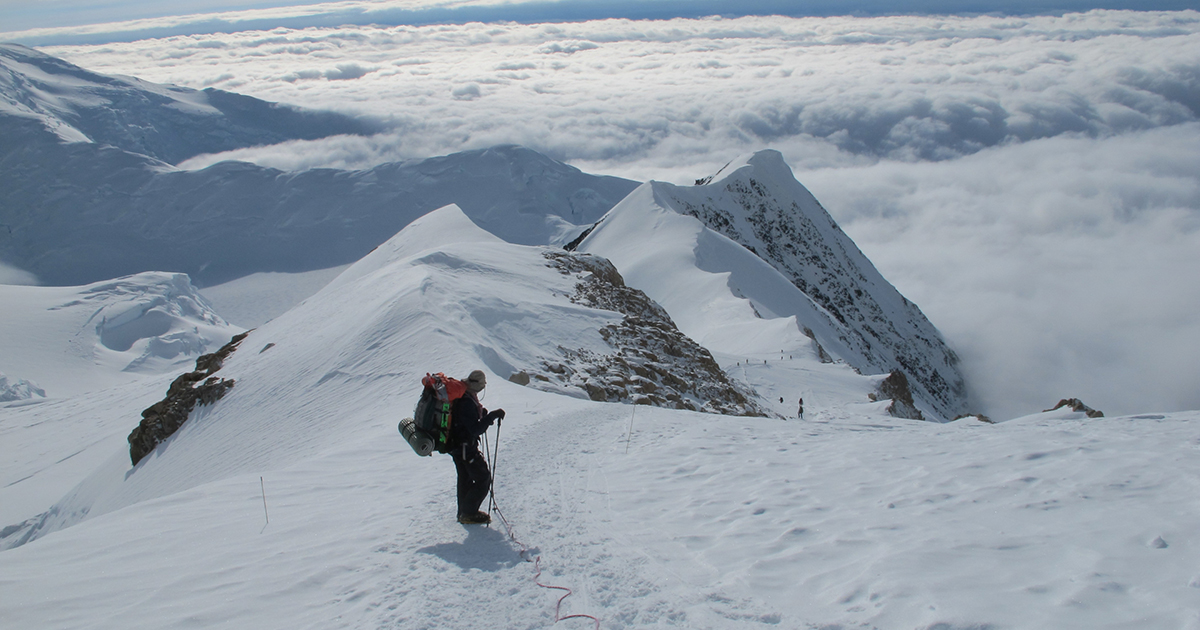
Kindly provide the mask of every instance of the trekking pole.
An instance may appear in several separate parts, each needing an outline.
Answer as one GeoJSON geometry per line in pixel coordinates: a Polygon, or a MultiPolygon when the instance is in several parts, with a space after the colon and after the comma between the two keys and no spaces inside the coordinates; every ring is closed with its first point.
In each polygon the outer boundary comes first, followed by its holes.
{"type": "Polygon", "coordinates": [[[489,487],[489,495],[490,499],[489,506],[489,514],[496,505],[494,494],[495,472],[498,459],[498,455],[500,428],[502,424],[502,420],[497,423],[496,429],[495,446],[491,451],[492,460],[491,465],[491,481],[489,487]]]}

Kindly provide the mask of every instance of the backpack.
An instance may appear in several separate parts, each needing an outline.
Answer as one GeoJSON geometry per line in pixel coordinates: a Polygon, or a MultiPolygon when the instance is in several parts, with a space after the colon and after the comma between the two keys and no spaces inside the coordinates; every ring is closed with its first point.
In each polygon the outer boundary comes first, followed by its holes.
{"type": "Polygon", "coordinates": [[[466,383],[446,376],[441,373],[427,374],[422,379],[423,391],[414,411],[414,424],[416,429],[426,434],[433,442],[433,449],[440,453],[448,453],[450,449],[451,431],[451,411],[453,402],[464,395],[467,390],[466,383]]]}

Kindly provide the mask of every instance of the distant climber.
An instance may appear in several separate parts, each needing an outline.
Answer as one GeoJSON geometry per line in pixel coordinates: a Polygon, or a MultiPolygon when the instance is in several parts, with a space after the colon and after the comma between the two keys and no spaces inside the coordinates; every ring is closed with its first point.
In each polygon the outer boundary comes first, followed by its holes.
{"type": "Polygon", "coordinates": [[[479,437],[495,422],[500,422],[506,414],[501,408],[490,412],[478,401],[478,395],[486,386],[486,376],[481,370],[475,370],[466,379],[467,393],[454,401],[451,411],[451,444],[450,453],[457,468],[457,484],[458,522],[464,524],[486,524],[491,522],[490,515],[478,510],[489,492],[492,479],[486,460],[478,446],[479,437]]]}
{"type": "Polygon", "coordinates": [[[803,406],[804,402],[802,397],[800,397],[799,400],[799,406],[798,413],[799,419],[803,419],[804,408],[803,406]]]}

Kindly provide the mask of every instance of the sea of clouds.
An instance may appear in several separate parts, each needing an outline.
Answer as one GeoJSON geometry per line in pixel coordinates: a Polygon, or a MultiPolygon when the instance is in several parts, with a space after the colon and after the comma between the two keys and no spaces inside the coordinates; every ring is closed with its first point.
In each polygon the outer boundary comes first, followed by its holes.
{"type": "Polygon", "coordinates": [[[1200,408],[1200,57],[1200,12],[1094,11],[1060,16],[872,17],[603,20],[559,24],[473,23],[455,25],[286,28],[170,37],[121,43],[40,48],[92,70],[199,88],[214,87],[287,103],[359,114],[386,122],[390,131],[374,137],[301,142],[196,158],[189,168],[232,157],[286,169],[354,168],[505,143],[522,144],[592,172],[685,183],[712,173],[740,153],[766,148],[781,150],[797,174],[888,278],[921,307],[958,350],[987,413],[1003,418],[1047,408],[1062,397],[1075,396],[1111,414],[1200,408]]]}

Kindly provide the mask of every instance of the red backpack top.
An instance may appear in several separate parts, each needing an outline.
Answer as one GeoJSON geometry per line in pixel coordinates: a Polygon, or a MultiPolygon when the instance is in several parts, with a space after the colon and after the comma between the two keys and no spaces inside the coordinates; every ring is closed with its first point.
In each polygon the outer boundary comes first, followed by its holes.
{"type": "Polygon", "coordinates": [[[427,434],[434,442],[434,447],[438,452],[445,453],[449,451],[451,432],[451,411],[452,403],[467,393],[467,386],[465,382],[446,376],[442,373],[427,374],[421,379],[424,389],[414,412],[414,418],[416,427],[427,434]]]}

